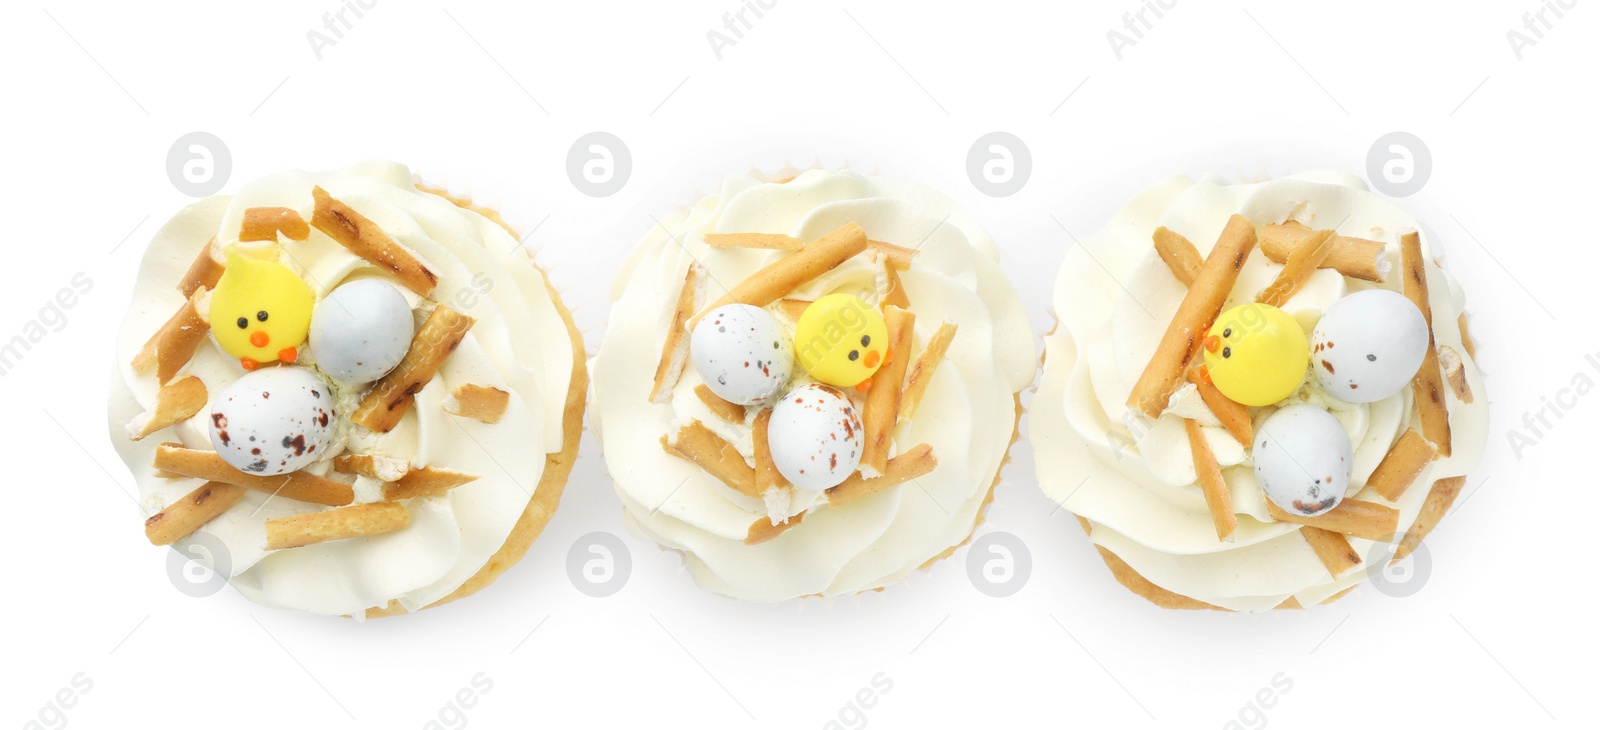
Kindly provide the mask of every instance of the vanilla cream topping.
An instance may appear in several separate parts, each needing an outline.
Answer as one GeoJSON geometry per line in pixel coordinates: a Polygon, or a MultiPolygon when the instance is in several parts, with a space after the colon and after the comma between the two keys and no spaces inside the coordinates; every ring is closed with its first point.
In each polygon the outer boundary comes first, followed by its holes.
{"type": "MultiPolygon", "coordinates": [[[[1364,569],[1333,579],[1292,524],[1272,522],[1246,450],[1222,428],[1189,385],[1177,391],[1161,418],[1150,420],[1124,405],[1186,291],[1154,252],[1150,235],[1161,225],[1187,236],[1205,256],[1232,214],[1243,214],[1259,226],[1290,220],[1388,244],[1389,273],[1382,285],[1348,278],[1331,269],[1321,269],[1283,306],[1309,333],[1324,311],[1345,294],[1374,286],[1399,291],[1399,234],[1421,226],[1395,205],[1369,192],[1359,179],[1340,173],[1316,172],[1263,183],[1230,185],[1216,178],[1173,177],[1137,195],[1105,227],[1068,253],[1054,290],[1054,308],[1061,325],[1046,340],[1045,373],[1030,413],[1031,435],[1041,486],[1049,497],[1092,523],[1092,538],[1158,586],[1224,608],[1249,611],[1270,609],[1292,596],[1303,605],[1315,604],[1365,579],[1364,569]],[[1182,421],[1185,416],[1199,420],[1222,468],[1240,519],[1233,541],[1220,542],[1200,491],[1182,421]]],[[[1364,487],[1390,446],[1409,428],[1420,428],[1409,388],[1372,404],[1346,404],[1323,393],[1310,377],[1290,400],[1325,407],[1346,428],[1356,456],[1348,496],[1398,508],[1401,535],[1415,522],[1433,481],[1466,474],[1477,465],[1487,442],[1487,398],[1467,404],[1446,392],[1454,454],[1430,463],[1396,504],[1364,487]]],[[[1471,391],[1482,394],[1481,376],[1463,344],[1457,321],[1465,303],[1462,289],[1434,262],[1426,232],[1422,234],[1436,343],[1462,355],[1471,391]]],[[[1257,250],[1250,255],[1224,308],[1251,301],[1282,269],[1257,250]]],[[[1351,537],[1352,547],[1365,558],[1374,542],[1351,537]]]]}
{"type": "MultiPolygon", "coordinates": [[[[1032,382],[1035,368],[1033,337],[1016,294],[998,267],[996,246],[974,219],[944,196],[921,186],[846,172],[810,171],[783,185],[743,176],[728,176],[718,192],[669,217],[651,231],[626,261],[612,288],[613,306],[604,342],[594,362],[596,429],[632,532],[683,552],[690,572],[701,586],[740,599],[774,601],[814,594],[847,594],[891,584],[970,534],[983,501],[1006,455],[1015,419],[1014,395],[1032,382]],[[914,349],[919,350],[944,319],[960,327],[914,419],[900,422],[893,437],[897,451],[928,442],[939,462],[936,470],[916,481],[839,507],[828,507],[822,492],[801,490],[760,500],[738,494],[692,464],[664,452],[659,441],[689,419],[700,421],[752,458],[749,424],[729,424],[712,414],[692,392],[701,379],[687,367],[668,404],[649,403],[653,377],[687,267],[698,261],[708,272],[707,298],[714,298],[784,254],[775,251],[709,248],[700,237],[713,232],[781,233],[812,241],[853,220],[873,239],[918,249],[912,268],[900,274],[916,318],[914,349]],[[754,546],[743,543],[750,526],[760,519],[780,520],[804,512],[805,521],[774,540],[754,546]]],[[[842,290],[875,300],[881,267],[859,255],[793,294],[805,300],[842,290]]]]}
{"type": "MultiPolygon", "coordinates": [[[[415,188],[410,170],[394,163],[365,163],[333,173],[284,172],[247,184],[236,195],[205,198],[184,209],[157,233],[143,259],[131,303],[117,338],[109,418],[113,443],[138,480],[142,508],[153,514],[202,484],[200,479],[156,477],[151,466],[157,443],[180,440],[187,448],[210,450],[206,408],[190,419],[138,442],[128,440],[124,426],[134,416],[156,404],[156,373],[135,373],[128,363],[142,345],[184,301],[175,286],[209,239],[221,246],[236,244],[244,211],[252,207],[288,207],[312,219],[312,188],[319,185],[394,236],[439,277],[429,302],[404,289],[419,324],[438,303],[475,318],[474,326],[393,431],[378,435],[348,422],[365,390],[334,384],[340,428],[331,449],[305,471],[334,478],[330,460],[346,450],[470,473],[479,479],[440,496],[407,501],[412,522],[397,532],[276,551],[265,550],[265,520],[323,508],[253,491],[178,546],[227,575],[234,586],[257,603],[324,614],[358,616],[393,599],[412,611],[448,595],[484,566],[508,537],[542,476],[546,454],[561,450],[564,406],[574,356],[566,327],[538,271],[512,235],[485,217],[415,188]],[[452,387],[466,383],[489,385],[512,393],[507,411],[496,425],[448,415],[441,406],[452,387]]],[[[313,227],[307,241],[282,240],[280,261],[302,275],[319,300],[346,280],[387,275],[313,227]]],[[[245,372],[208,337],[183,372],[200,378],[213,398],[245,372]]],[[[379,499],[378,482],[363,477],[354,484],[358,502],[379,499]]],[[[306,350],[299,365],[316,366],[306,350]]]]}

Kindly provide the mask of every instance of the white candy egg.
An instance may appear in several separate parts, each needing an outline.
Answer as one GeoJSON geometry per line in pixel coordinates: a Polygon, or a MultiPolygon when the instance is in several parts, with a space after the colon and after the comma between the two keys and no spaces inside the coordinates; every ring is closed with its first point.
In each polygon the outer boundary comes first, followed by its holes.
{"type": "Polygon", "coordinates": [[[775,317],[765,309],[743,304],[729,304],[710,311],[702,318],[691,334],[690,350],[695,368],[708,387],[721,398],[740,405],[758,405],[768,403],[782,393],[791,379],[794,358],[790,338],[775,317]]]}
{"type": "Polygon", "coordinates": [[[844,394],[834,387],[818,383],[808,383],[790,391],[773,407],[768,430],[768,442],[774,466],[791,483],[800,488],[818,490],[838,485],[856,469],[861,457],[863,442],[862,425],[856,408],[844,394]]]}
{"type": "Polygon", "coordinates": [[[1322,389],[1339,400],[1352,403],[1368,403],[1381,400],[1400,391],[1414,378],[1425,357],[1429,337],[1428,326],[1419,309],[1405,296],[1389,290],[1373,289],[1356,292],[1337,301],[1327,310],[1312,333],[1312,365],[1322,389]]]}
{"type": "Polygon", "coordinates": [[[1343,498],[1348,488],[1353,464],[1352,444],[1341,423],[1326,411],[1316,406],[1300,404],[1287,407],[1271,414],[1257,431],[1252,454],[1255,473],[1259,484],[1269,499],[1285,511],[1304,516],[1317,516],[1334,508],[1343,498]]]}
{"type": "Polygon", "coordinates": [[[265,368],[249,372],[221,392],[212,402],[210,432],[213,446],[226,462],[241,471],[257,475],[277,475],[296,471],[326,452],[336,428],[334,398],[326,382],[308,368],[282,366],[265,368]]]}
{"type": "Polygon", "coordinates": [[[397,366],[407,352],[414,333],[414,324],[410,307],[404,295],[393,285],[378,279],[359,279],[338,286],[315,307],[309,333],[310,350],[318,368],[341,382],[357,384],[375,381],[397,366]]]}

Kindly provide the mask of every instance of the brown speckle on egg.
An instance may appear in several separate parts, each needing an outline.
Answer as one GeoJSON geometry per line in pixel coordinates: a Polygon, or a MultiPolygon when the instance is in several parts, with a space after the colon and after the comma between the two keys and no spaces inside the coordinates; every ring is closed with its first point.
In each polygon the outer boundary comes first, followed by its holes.
{"type": "Polygon", "coordinates": [[[1336,496],[1332,496],[1325,500],[1318,502],[1308,503],[1302,500],[1295,500],[1292,505],[1294,509],[1302,514],[1307,516],[1319,514],[1331,508],[1340,499],[1336,496]]]}

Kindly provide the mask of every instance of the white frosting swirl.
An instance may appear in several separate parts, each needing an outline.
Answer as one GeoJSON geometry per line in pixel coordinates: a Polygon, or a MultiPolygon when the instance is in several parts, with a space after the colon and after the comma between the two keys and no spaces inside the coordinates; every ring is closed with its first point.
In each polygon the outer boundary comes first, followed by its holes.
{"type": "MultiPolygon", "coordinates": [[[[143,258],[132,301],[118,336],[109,417],[113,443],[138,480],[141,505],[150,513],[164,508],[200,485],[201,480],[157,478],[150,468],[157,443],[180,440],[187,448],[210,449],[205,410],[185,422],[134,443],[124,429],[131,417],[155,405],[158,387],[155,372],[135,373],[128,363],[141,346],[184,301],[175,285],[211,238],[221,247],[236,243],[244,210],[254,207],[288,207],[311,220],[313,186],[320,186],[370,219],[419,257],[439,278],[430,302],[404,290],[420,322],[438,301],[477,321],[395,430],[381,436],[349,422],[363,391],[336,385],[340,431],[331,449],[305,471],[332,477],[330,460],[345,449],[470,473],[479,479],[440,496],[408,501],[410,526],[387,534],[277,551],[265,550],[265,520],[322,508],[253,492],[178,546],[218,568],[225,568],[233,585],[257,603],[324,614],[358,616],[393,599],[413,611],[450,594],[481,568],[506,540],[541,478],[547,453],[561,450],[564,405],[574,356],[566,327],[540,273],[508,232],[482,215],[415,188],[410,170],[395,163],[367,163],[332,173],[283,172],[246,185],[236,195],[208,197],[184,209],[158,232],[143,258]],[[465,382],[494,386],[513,394],[503,419],[493,425],[446,414],[441,403],[452,388],[465,382]]],[[[346,280],[386,275],[314,228],[306,242],[284,240],[280,261],[300,273],[319,299],[346,280]]],[[[241,365],[207,338],[183,372],[200,378],[213,398],[243,373],[241,365]]],[[[358,502],[378,499],[375,481],[362,478],[354,485],[358,502]]],[[[304,353],[301,365],[315,365],[304,353]]]]}
{"type": "MultiPolygon", "coordinates": [[[[1031,434],[1041,485],[1048,496],[1091,523],[1093,542],[1112,551],[1155,585],[1220,607],[1246,611],[1269,610],[1293,596],[1303,605],[1313,605],[1365,579],[1364,569],[1333,580],[1293,524],[1271,522],[1246,450],[1223,430],[1189,385],[1175,394],[1171,409],[1153,422],[1131,413],[1124,403],[1186,291],[1152,249],[1151,234],[1160,225],[1186,235],[1205,255],[1232,214],[1243,214],[1259,226],[1296,220],[1314,228],[1333,226],[1342,234],[1387,242],[1391,272],[1399,272],[1398,234],[1422,227],[1395,205],[1371,193],[1359,179],[1340,173],[1318,172],[1257,184],[1229,185],[1215,178],[1174,177],[1137,195],[1109,224],[1068,253],[1055,287],[1054,307],[1061,324],[1046,340],[1046,370],[1030,414],[1031,434]],[[1181,418],[1199,419],[1222,467],[1240,520],[1233,542],[1220,542],[1200,491],[1181,418]]],[[[1459,285],[1433,262],[1426,233],[1422,234],[1436,342],[1461,354],[1475,401],[1469,405],[1446,393],[1454,454],[1430,463],[1397,504],[1363,488],[1396,438],[1420,422],[1412,407],[1410,388],[1373,404],[1348,404],[1324,395],[1312,377],[1291,400],[1325,406],[1345,427],[1356,453],[1349,495],[1398,508],[1402,534],[1415,522],[1433,480],[1464,475],[1478,463],[1487,441],[1487,399],[1457,323],[1465,299],[1459,285]]],[[[1390,272],[1385,284],[1362,282],[1323,268],[1284,307],[1309,332],[1327,308],[1348,292],[1376,286],[1399,291],[1399,276],[1390,272]]],[[[1226,307],[1250,301],[1281,269],[1257,250],[1248,259],[1226,307]]],[[[1374,543],[1351,537],[1353,548],[1365,558],[1374,543]]]]}
{"type": "MultiPolygon", "coordinates": [[[[1031,383],[1035,372],[1033,338],[1016,293],[998,268],[996,246],[975,220],[943,195],[921,186],[848,172],[810,171],[783,185],[743,176],[726,177],[719,192],[668,218],[650,232],[625,263],[612,288],[613,307],[605,339],[594,363],[596,429],[633,533],[685,553],[688,569],[702,587],[740,599],[774,601],[814,594],[847,594],[891,584],[968,536],[1007,452],[1015,418],[1014,394],[1031,383]],[[944,319],[960,327],[914,420],[900,422],[893,436],[897,450],[928,442],[939,462],[936,470],[916,482],[831,509],[821,492],[796,490],[763,503],[736,493],[695,466],[663,451],[659,440],[691,418],[703,422],[751,458],[750,428],[714,417],[692,392],[700,377],[688,366],[667,405],[648,402],[654,374],[686,269],[698,260],[709,272],[708,297],[714,298],[783,254],[775,251],[710,248],[700,237],[713,232],[783,233],[811,241],[853,220],[873,239],[917,247],[915,263],[901,277],[916,317],[914,348],[920,348],[944,319]],[[793,516],[811,509],[804,521],[775,540],[752,546],[743,541],[757,519],[793,516]]],[[[810,299],[835,291],[874,292],[879,268],[860,255],[801,289],[795,296],[810,299]]]]}

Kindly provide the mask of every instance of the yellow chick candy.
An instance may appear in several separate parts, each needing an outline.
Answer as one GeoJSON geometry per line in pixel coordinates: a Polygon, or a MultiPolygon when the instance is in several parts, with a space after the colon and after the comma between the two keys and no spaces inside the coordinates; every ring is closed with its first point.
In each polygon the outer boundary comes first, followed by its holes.
{"type": "Polygon", "coordinates": [[[794,348],[797,360],[812,377],[821,382],[840,387],[858,387],[869,379],[887,359],[888,333],[883,317],[877,310],[859,297],[849,294],[831,294],[818,299],[807,307],[797,323],[794,348]]]}
{"type": "Polygon", "coordinates": [[[1210,381],[1227,397],[1245,406],[1264,406],[1279,402],[1293,394],[1306,377],[1309,353],[1306,335],[1297,321],[1279,308],[1264,304],[1253,303],[1238,306],[1223,313],[1212,326],[1203,342],[1205,369],[1210,381]]]}
{"type": "Polygon", "coordinates": [[[287,363],[296,361],[298,346],[307,338],[314,301],[313,292],[292,270],[276,262],[248,257],[235,251],[230,253],[224,271],[211,297],[210,312],[211,329],[220,347],[229,354],[238,358],[245,369],[253,370],[261,364],[280,360],[287,363]]]}

